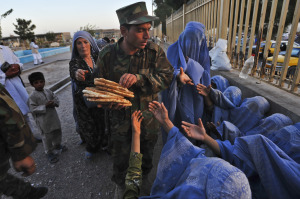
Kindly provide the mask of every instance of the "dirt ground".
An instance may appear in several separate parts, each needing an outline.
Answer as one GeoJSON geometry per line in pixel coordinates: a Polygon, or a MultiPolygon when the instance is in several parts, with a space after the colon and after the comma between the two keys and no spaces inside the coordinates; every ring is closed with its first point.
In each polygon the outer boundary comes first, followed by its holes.
{"type": "MultiPolygon", "coordinates": [[[[67,145],[68,150],[60,155],[58,163],[52,164],[49,163],[44,153],[42,143],[39,143],[38,146],[32,155],[37,164],[37,171],[32,175],[23,179],[30,182],[35,186],[45,186],[49,189],[48,194],[43,198],[48,199],[109,199],[114,197],[115,184],[110,179],[112,172],[112,157],[102,151],[96,154],[92,160],[85,160],[84,157],[85,150],[84,146],[78,145],[79,137],[75,131],[75,125],[72,114],[72,104],[71,87],[68,86],[57,94],[61,104],[57,109],[57,111],[61,121],[63,134],[63,143],[67,145]]],[[[45,72],[46,83],[46,87],[53,83],[58,81],[69,74],[68,69],[68,61],[61,61],[53,64],[46,65],[40,68],[33,70],[38,71],[45,72]]],[[[154,165],[157,165],[162,146],[161,140],[160,138],[155,148],[154,165]]],[[[26,85],[29,86],[27,75],[32,71],[30,71],[23,74],[22,77],[26,85]]],[[[156,170],[154,167],[150,176],[150,180],[154,181],[156,170]]],[[[22,178],[20,174],[15,172],[12,168],[9,172],[22,178]]],[[[9,197],[0,196],[1,199],[6,199],[9,197]]],[[[30,92],[31,87],[27,87],[28,91],[30,92]]]]}

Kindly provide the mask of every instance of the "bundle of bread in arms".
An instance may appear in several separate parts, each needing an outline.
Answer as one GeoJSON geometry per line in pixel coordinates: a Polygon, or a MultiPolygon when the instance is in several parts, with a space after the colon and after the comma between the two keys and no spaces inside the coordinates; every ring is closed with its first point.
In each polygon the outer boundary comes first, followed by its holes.
{"type": "Polygon", "coordinates": [[[125,106],[132,106],[132,104],[129,100],[125,99],[125,97],[129,98],[133,98],[134,97],[134,93],[128,90],[128,89],[121,86],[117,83],[103,78],[94,78],[94,83],[96,87],[86,87],[83,91],[84,96],[86,97],[88,101],[95,102],[102,105],[113,103],[119,104],[125,106]]]}

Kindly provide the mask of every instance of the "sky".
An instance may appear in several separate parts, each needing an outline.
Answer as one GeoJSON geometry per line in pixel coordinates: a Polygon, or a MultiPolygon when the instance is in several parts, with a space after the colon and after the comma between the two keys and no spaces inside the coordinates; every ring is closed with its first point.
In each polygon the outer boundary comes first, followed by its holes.
{"type": "MultiPolygon", "coordinates": [[[[0,0],[0,16],[12,8],[13,12],[5,18],[2,18],[1,22],[2,32],[2,37],[7,37],[11,35],[17,35],[12,31],[16,30],[13,24],[17,24],[16,19],[19,18],[29,20],[36,25],[36,29],[34,29],[34,34],[43,34],[50,31],[55,32],[71,32],[71,36],[82,27],[89,24],[96,27],[98,29],[112,29],[110,28],[119,29],[119,22],[115,11],[120,8],[139,1],[137,0],[0,0]]],[[[149,16],[152,15],[152,0],[145,0],[149,16]]]]}

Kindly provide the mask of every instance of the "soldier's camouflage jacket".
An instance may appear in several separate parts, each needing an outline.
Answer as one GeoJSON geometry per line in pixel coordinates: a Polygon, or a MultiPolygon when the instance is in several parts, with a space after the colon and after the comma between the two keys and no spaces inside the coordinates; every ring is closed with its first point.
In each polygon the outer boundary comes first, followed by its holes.
{"type": "Polygon", "coordinates": [[[131,127],[131,122],[130,118],[132,113],[136,110],[142,110],[144,119],[142,122],[141,127],[142,132],[141,139],[152,140],[157,138],[157,134],[159,130],[159,125],[148,109],[148,103],[154,100],[158,100],[158,93],[163,90],[168,88],[173,78],[173,68],[167,59],[165,54],[162,48],[150,41],[149,40],[145,48],[140,50],[133,55],[128,55],[118,46],[123,39],[122,37],[117,43],[106,47],[100,52],[97,63],[97,71],[99,76],[113,81],[118,82],[123,74],[130,73],[137,76],[137,82],[129,90],[133,91],[135,96],[134,98],[129,100],[132,102],[132,107],[128,109],[114,110],[110,112],[110,125],[112,134],[118,134],[119,139],[122,139],[122,135],[126,136],[126,134],[131,127]]]}
{"type": "Polygon", "coordinates": [[[29,155],[36,147],[36,143],[34,138],[29,127],[25,121],[24,117],[23,117],[22,113],[14,101],[1,83],[0,85],[0,176],[4,175],[10,167],[9,162],[9,157],[14,161],[19,161],[23,159],[29,155]]]}

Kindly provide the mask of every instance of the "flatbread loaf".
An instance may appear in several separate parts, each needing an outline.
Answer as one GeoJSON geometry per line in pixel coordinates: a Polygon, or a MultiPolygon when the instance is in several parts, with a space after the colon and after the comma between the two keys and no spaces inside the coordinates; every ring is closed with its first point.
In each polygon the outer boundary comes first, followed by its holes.
{"type": "Polygon", "coordinates": [[[96,86],[96,88],[103,91],[107,91],[113,93],[126,97],[130,98],[134,98],[134,95],[131,91],[131,93],[115,89],[110,88],[103,86],[96,86]]]}

